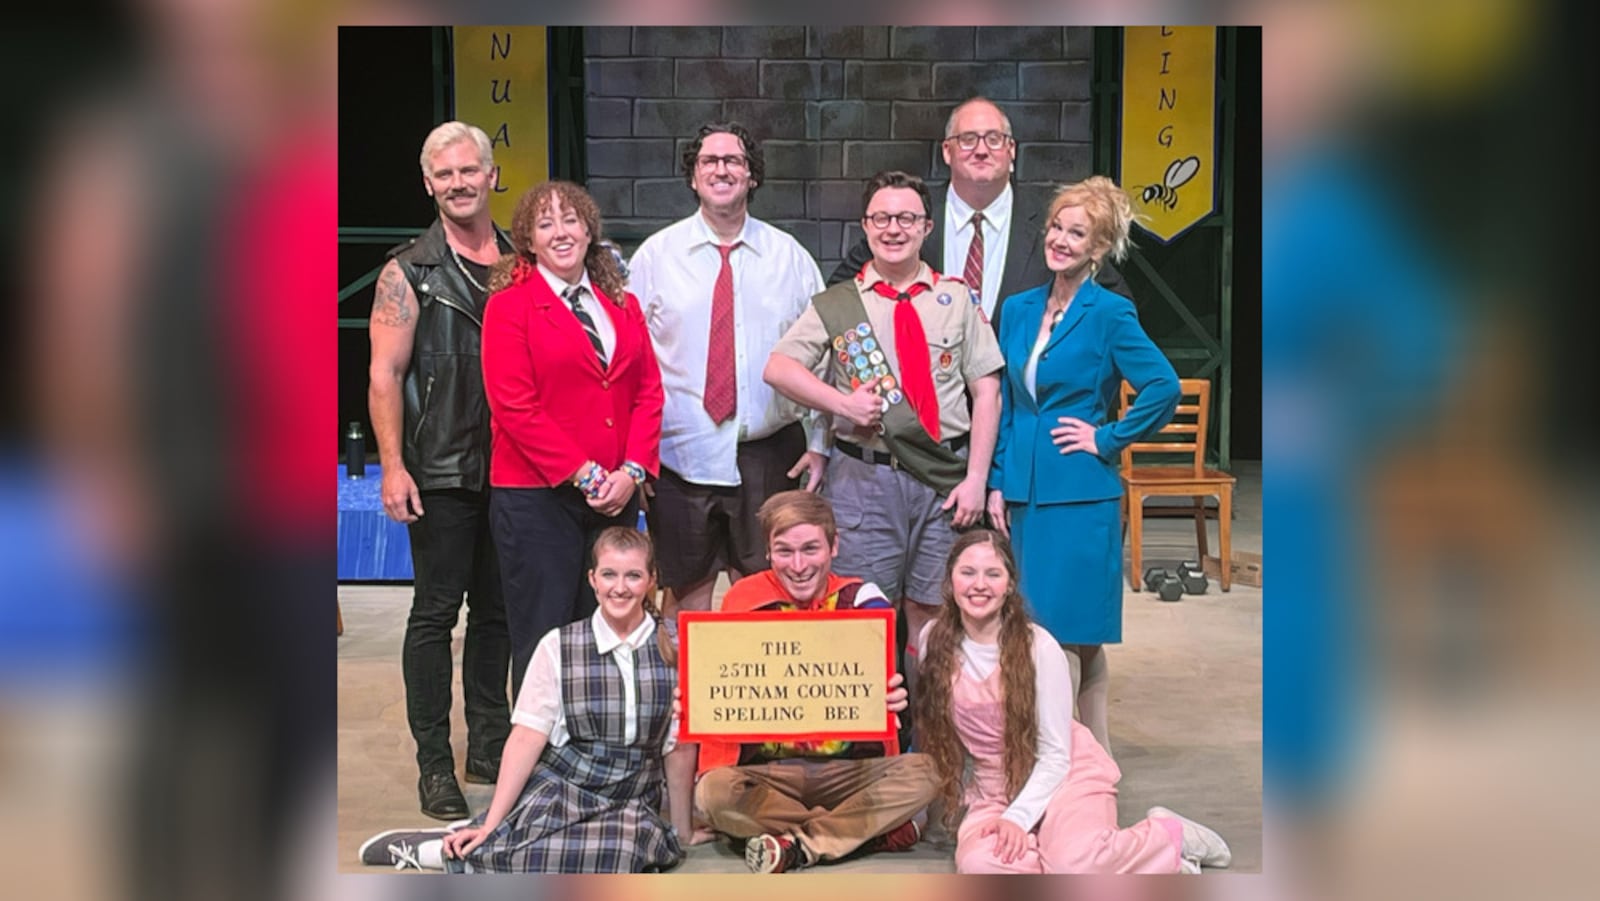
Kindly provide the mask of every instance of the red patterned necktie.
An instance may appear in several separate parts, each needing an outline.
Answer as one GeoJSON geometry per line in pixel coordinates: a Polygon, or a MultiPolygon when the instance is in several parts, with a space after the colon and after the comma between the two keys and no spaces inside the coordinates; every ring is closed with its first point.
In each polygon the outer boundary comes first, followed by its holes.
{"type": "Polygon", "coordinates": [[[729,245],[718,245],[721,256],[721,267],[713,289],[703,406],[714,424],[721,424],[733,416],[736,410],[735,341],[733,300],[733,275],[731,270],[730,253],[743,242],[735,242],[729,245]]]}
{"type": "Polygon", "coordinates": [[[964,265],[963,279],[970,289],[972,296],[981,302],[984,256],[984,234],[983,230],[984,214],[976,211],[972,216],[973,234],[964,265]]]}
{"type": "Polygon", "coordinates": [[[931,361],[925,331],[910,299],[930,287],[922,282],[913,283],[906,292],[898,292],[886,281],[880,280],[873,285],[874,291],[884,297],[896,301],[894,316],[894,329],[901,384],[907,399],[922,425],[935,442],[940,440],[939,408],[931,373],[931,361]]]}

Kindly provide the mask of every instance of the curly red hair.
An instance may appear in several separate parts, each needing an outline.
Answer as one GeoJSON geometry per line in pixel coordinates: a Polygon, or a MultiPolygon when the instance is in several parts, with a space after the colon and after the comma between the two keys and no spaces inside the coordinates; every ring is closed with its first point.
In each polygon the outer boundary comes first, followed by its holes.
{"type": "Polygon", "coordinates": [[[512,215],[510,238],[516,253],[500,258],[491,271],[489,289],[491,293],[522,283],[536,274],[536,259],[532,250],[532,237],[536,220],[558,199],[562,206],[576,213],[588,232],[589,242],[585,263],[590,280],[605,297],[618,304],[623,302],[626,280],[618,260],[602,242],[604,235],[599,208],[589,193],[579,184],[562,180],[549,180],[530,189],[520,197],[512,215]]]}

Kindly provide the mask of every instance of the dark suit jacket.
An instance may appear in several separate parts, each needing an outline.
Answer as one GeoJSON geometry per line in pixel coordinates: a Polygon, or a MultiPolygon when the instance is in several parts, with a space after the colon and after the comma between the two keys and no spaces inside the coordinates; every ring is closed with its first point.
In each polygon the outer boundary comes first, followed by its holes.
{"type": "MultiPolygon", "coordinates": [[[[991,320],[995,333],[999,334],[1001,317],[1006,298],[1050,281],[1053,275],[1046,266],[1043,255],[1044,208],[1023,204],[1021,194],[1013,185],[1015,195],[1005,265],[997,300],[991,320]]],[[[937,272],[943,266],[944,252],[943,223],[948,189],[931,192],[934,228],[922,246],[921,257],[937,272]]],[[[870,248],[864,236],[850,250],[846,257],[827,280],[829,285],[854,277],[871,257],[870,248]]],[[[1097,272],[1096,281],[1113,292],[1132,299],[1131,290],[1115,267],[1107,263],[1097,272]]]]}

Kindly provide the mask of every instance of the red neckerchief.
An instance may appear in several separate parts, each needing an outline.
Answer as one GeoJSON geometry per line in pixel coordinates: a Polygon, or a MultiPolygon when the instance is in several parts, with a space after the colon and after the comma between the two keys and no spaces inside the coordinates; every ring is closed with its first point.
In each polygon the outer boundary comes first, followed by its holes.
{"type": "MultiPolygon", "coordinates": [[[[910,300],[931,286],[920,281],[914,283],[904,292],[898,291],[881,278],[872,285],[872,291],[895,302],[894,327],[901,383],[907,399],[922,425],[935,442],[940,441],[940,426],[939,407],[931,374],[931,362],[925,330],[910,300]]],[[[858,278],[865,279],[865,265],[858,278]]]]}

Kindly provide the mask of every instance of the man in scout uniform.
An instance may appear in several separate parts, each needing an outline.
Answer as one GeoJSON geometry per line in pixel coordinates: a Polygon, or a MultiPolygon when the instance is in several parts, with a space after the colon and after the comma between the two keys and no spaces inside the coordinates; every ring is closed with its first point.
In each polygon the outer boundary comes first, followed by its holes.
{"type": "MultiPolygon", "coordinates": [[[[921,835],[914,818],[933,798],[937,789],[931,760],[923,754],[900,754],[897,740],[885,742],[829,740],[740,744],[706,741],[699,743],[695,807],[714,830],[745,840],[746,862],[755,873],[786,872],[859,852],[910,851],[921,835]]],[[[840,544],[834,514],[826,499],[801,489],[775,493],[757,511],[772,568],[738,580],[723,597],[721,612],[849,610],[887,607],[889,602],[876,585],[832,572],[840,544]]],[[[891,675],[885,701],[891,714],[905,710],[908,696],[897,675],[891,675]]]]}
{"type": "MultiPolygon", "coordinates": [[[[863,226],[873,255],[854,278],[823,290],[774,348],[764,378],[788,398],[832,416],[836,435],[823,488],[840,523],[841,551],[834,565],[839,572],[873,581],[898,602],[905,634],[916,635],[938,610],[945,560],[957,530],[973,526],[982,519],[986,479],[999,424],[1001,352],[975,298],[960,280],[939,274],[918,257],[931,226],[929,193],[921,179],[897,170],[874,175],[864,193],[863,226]]],[[[907,658],[903,667],[914,692],[915,660],[907,658]]]]}

